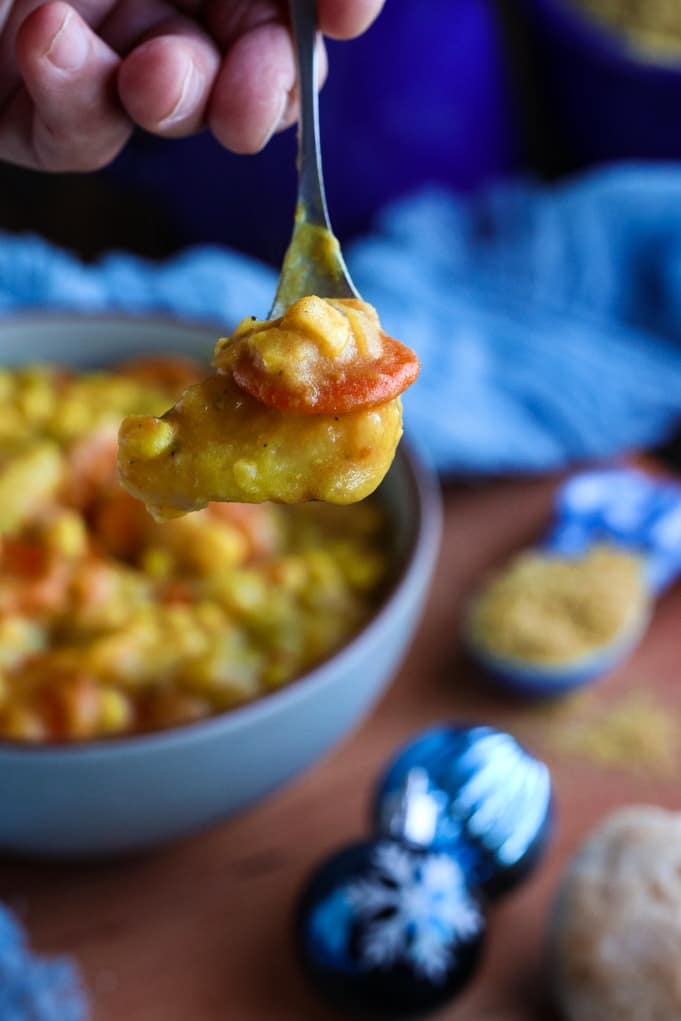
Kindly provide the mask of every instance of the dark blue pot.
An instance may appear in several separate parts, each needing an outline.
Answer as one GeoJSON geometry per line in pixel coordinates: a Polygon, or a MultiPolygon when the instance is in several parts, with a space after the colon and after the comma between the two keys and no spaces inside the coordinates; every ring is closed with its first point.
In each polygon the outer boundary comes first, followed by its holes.
{"type": "MultiPolygon", "coordinates": [[[[377,210],[392,200],[434,181],[462,191],[472,189],[515,168],[518,163],[518,134],[503,42],[492,0],[430,0],[426,6],[407,0],[389,0],[379,18],[363,37],[348,43],[329,42],[330,74],[320,99],[325,171],[331,218],[341,241],[366,230],[377,210]]],[[[295,131],[274,138],[261,154],[246,157],[229,154],[207,135],[172,143],[140,135],[111,168],[118,180],[149,194],[151,200],[165,205],[184,243],[211,242],[229,245],[277,263],[289,239],[295,199],[295,131]]]]}
{"type": "Polygon", "coordinates": [[[681,157],[681,65],[657,63],[636,52],[616,33],[593,21],[568,0],[519,0],[517,10],[526,29],[533,62],[532,86],[539,97],[544,122],[540,129],[544,144],[559,146],[568,165],[576,166],[627,159],[675,160],[681,157]]]}

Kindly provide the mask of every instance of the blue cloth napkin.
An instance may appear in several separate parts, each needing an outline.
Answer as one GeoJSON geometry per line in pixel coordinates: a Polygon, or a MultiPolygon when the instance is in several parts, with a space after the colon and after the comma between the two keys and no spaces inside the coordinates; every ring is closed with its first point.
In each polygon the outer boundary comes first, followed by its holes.
{"type": "Polygon", "coordinates": [[[78,972],[71,962],[63,958],[41,958],[33,954],[27,946],[23,931],[16,919],[0,906],[0,1021],[85,1021],[89,1015],[78,972]]]}
{"type": "MultiPolygon", "coordinates": [[[[467,201],[441,190],[428,190],[387,208],[372,234],[351,245],[347,258],[360,290],[377,307],[387,329],[416,348],[423,362],[422,376],[405,399],[407,429],[442,473],[538,472],[653,445],[667,437],[681,418],[681,167],[627,166],[592,172],[553,187],[527,182],[504,184],[467,201]]],[[[189,250],[163,264],[154,264],[117,252],[88,267],[36,237],[0,237],[0,311],[39,306],[91,310],[164,311],[229,326],[246,314],[266,315],[274,290],[275,274],[270,268],[226,249],[201,247],[189,250]]]]}

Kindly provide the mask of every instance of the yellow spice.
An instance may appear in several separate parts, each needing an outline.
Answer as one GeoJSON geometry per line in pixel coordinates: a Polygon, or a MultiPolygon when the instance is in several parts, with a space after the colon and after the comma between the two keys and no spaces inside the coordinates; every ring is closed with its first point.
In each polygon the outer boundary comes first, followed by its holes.
{"type": "Polygon", "coordinates": [[[540,665],[568,663],[608,644],[638,620],[647,598],[640,557],[601,544],[580,560],[569,560],[537,552],[523,553],[491,580],[476,601],[471,614],[470,624],[473,641],[495,655],[540,665]]]}
{"type": "Polygon", "coordinates": [[[629,690],[614,699],[610,693],[597,694],[592,690],[579,692],[559,702],[541,703],[530,710],[523,710],[514,721],[515,729],[529,741],[543,743],[552,754],[558,753],[592,765],[598,769],[624,771],[635,774],[663,776],[674,775],[678,769],[681,725],[674,711],[658,697],[651,685],[640,685],[629,690]]]}
{"type": "Polygon", "coordinates": [[[613,28],[635,47],[644,51],[652,56],[681,56],[681,4],[676,0],[576,0],[579,7],[609,28],[613,28]]]}

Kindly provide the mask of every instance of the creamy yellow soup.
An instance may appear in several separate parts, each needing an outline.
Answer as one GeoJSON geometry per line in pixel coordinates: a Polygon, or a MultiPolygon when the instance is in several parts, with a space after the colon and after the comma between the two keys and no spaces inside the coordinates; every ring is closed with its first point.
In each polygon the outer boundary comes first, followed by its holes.
{"type": "Polygon", "coordinates": [[[372,613],[383,591],[389,568],[386,515],[377,499],[347,509],[314,502],[297,507],[235,503],[210,505],[199,513],[163,524],[154,521],[140,502],[121,489],[116,477],[117,431],[123,415],[159,415],[200,372],[196,366],[171,359],[142,362],[113,372],[74,374],[43,366],[0,373],[0,738],[25,741],[84,740],[142,732],[197,720],[248,702],[285,684],[342,645],[372,613]]]}

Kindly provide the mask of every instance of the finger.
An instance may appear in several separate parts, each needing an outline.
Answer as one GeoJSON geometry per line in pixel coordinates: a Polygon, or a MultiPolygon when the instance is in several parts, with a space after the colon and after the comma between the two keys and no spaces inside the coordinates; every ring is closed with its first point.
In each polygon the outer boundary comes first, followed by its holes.
{"type": "Polygon", "coordinates": [[[318,10],[319,26],[321,31],[332,38],[347,39],[355,37],[363,33],[371,24],[379,14],[386,0],[320,0],[318,10]]]}
{"type": "Polygon", "coordinates": [[[117,100],[115,82],[120,59],[89,27],[73,8],[61,0],[56,0],[39,8],[26,19],[17,36],[16,45],[17,60],[26,88],[19,90],[0,118],[0,149],[5,159],[42,169],[60,171],[92,170],[107,164],[125,144],[133,128],[117,100]]]}
{"type": "MultiPolygon", "coordinates": [[[[206,23],[224,51],[239,37],[260,26],[273,23],[288,24],[285,4],[267,0],[206,0],[204,15],[206,23]]],[[[335,38],[351,38],[364,32],[380,12],[385,0],[319,0],[318,9],[319,28],[322,33],[335,38]]]]}
{"type": "Polygon", "coordinates": [[[161,32],[135,48],[123,61],[118,77],[119,96],[124,107],[133,120],[148,131],[167,137],[178,137],[193,133],[204,125],[206,108],[220,65],[220,54],[212,40],[196,26],[192,26],[183,19],[177,19],[154,29],[161,32]]]}
{"type": "MultiPolygon", "coordinates": [[[[16,40],[19,32],[26,19],[45,3],[45,0],[15,0],[11,2],[0,0],[0,99],[4,102],[16,89],[19,78],[16,55],[16,40]]],[[[113,5],[116,0],[70,0],[70,5],[94,28],[113,5]]]]}
{"type": "Polygon", "coordinates": [[[279,125],[285,115],[290,94],[295,85],[295,66],[289,33],[282,24],[271,22],[251,30],[237,39],[227,53],[218,77],[208,110],[208,123],[214,134],[223,145],[237,153],[253,153],[262,149],[279,125]]]}
{"type": "Polygon", "coordinates": [[[267,25],[287,25],[288,21],[285,14],[285,4],[270,0],[206,0],[203,14],[206,25],[223,52],[227,51],[235,41],[249,32],[267,25]]]}
{"type": "MultiPolygon", "coordinates": [[[[228,148],[237,153],[254,153],[260,151],[275,133],[283,131],[295,123],[299,116],[299,97],[294,58],[290,38],[279,33],[276,25],[267,25],[248,33],[235,43],[225,61],[216,83],[209,107],[208,120],[212,133],[228,148]],[[254,62],[252,52],[261,52],[261,60],[254,62]]],[[[321,35],[318,39],[317,87],[321,88],[328,73],[328,58],[321,35]]]]}
{"type": "Polygon", "coordinates": [[[189,32],[198,29],[201,0],[143,0],[117,0],[107,16],[98,25],[98,33],[114,49],[121,55],[128,54],[133,48],[153,35],[172,34],[182,30],[189,32]],[[193,17],[182,16],[180,10],[193,17]]]}

